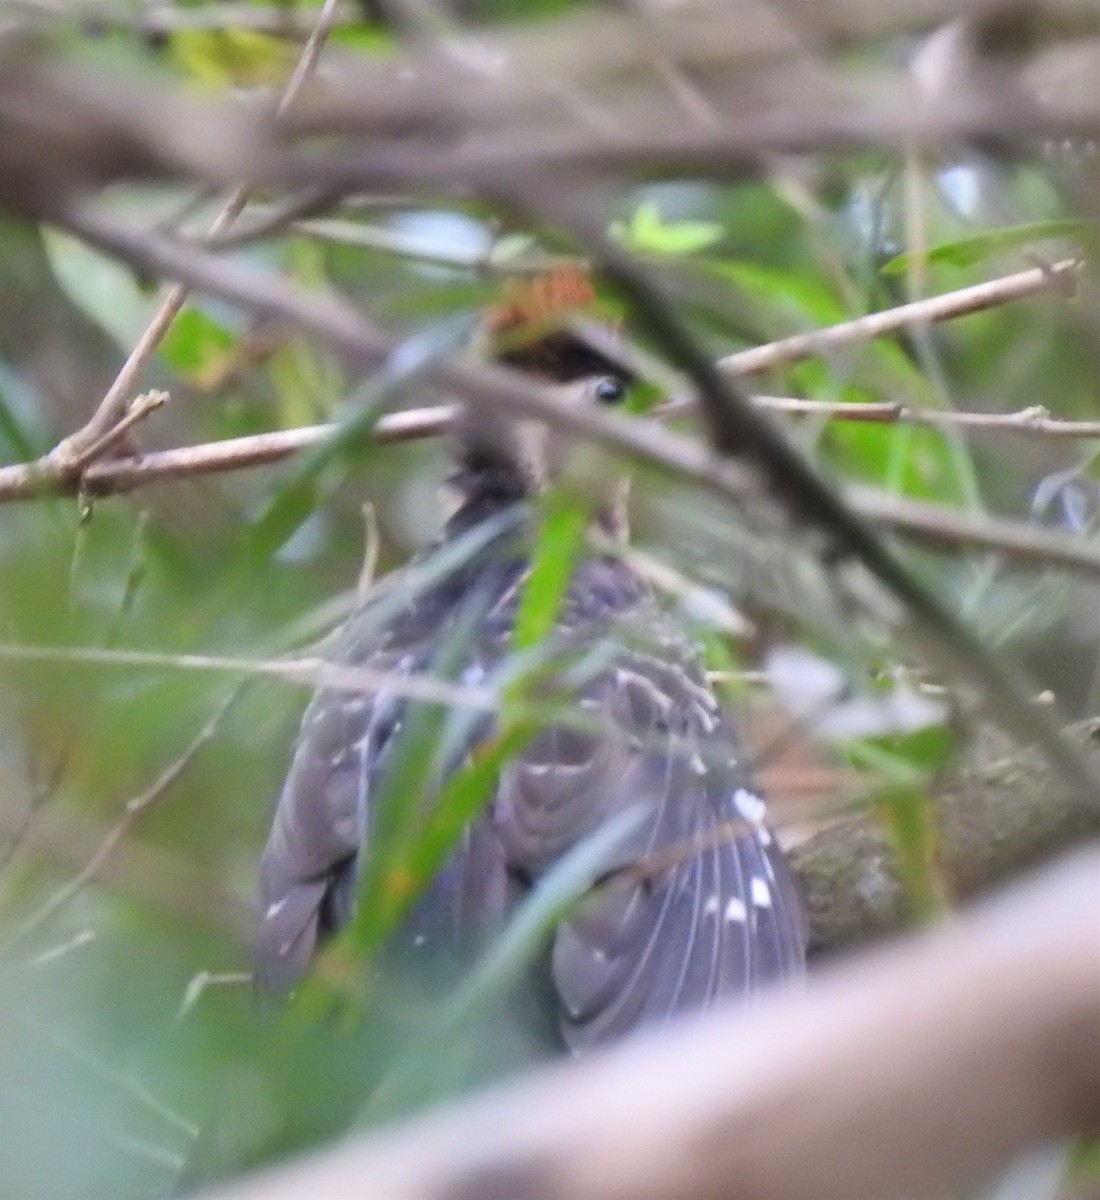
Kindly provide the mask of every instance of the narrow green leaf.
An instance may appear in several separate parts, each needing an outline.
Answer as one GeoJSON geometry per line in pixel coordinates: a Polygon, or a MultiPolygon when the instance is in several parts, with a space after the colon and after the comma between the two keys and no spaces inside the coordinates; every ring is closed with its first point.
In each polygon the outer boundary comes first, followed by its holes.
{"type": "Polygon", "coordinates": [[[875,808],[897,851],[900,872],[917,917],[925,921],[933,920],[947,909],[946,891],[936,866],[938,839],[931,806],[924,790],[920,788],[896,786],[883,789],[875,797],[875,808]]]}
{"type": "Polygon", "coordinates": [[[588,519],[588,508],[575,498],[556,491],[548,496],[544,504],[539,534],[532,558],[532,565],[521,596],[515,624],[515,644],[518,650],[530,649],[552,633],[582,548],[588,519]]]}
{"type": "Polygon", "coordinates": [[[1086,241],[1095,236],[1096,222],[1076,219],[1052,219],[999,229],[948,242],[926,251],[908,252],[896,256],[879,269],[883,275],[902,275],[916,265],[941,264],[961,268],[975,265],[1002,251],[1029,245],[1038,241],[1055,238],[1086,241]]]}
{"type": "Polygon", "coordinates": [[[514,726],[476,747],[469,763],[454,773],[443,787],[436,804],[408,858],[407,866],[410,880],[418,896],[443,867],[466,826],[481,813],[495,792],[502,770],[506,763],[526,746],[539,731],[539,726],[525,722],[514,726]]]}

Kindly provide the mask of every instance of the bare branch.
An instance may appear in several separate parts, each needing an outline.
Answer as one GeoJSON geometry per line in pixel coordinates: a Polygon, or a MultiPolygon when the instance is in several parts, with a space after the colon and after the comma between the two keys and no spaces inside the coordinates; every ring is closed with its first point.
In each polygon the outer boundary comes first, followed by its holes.
{"type": "MultiPolygon", "coordinates": [[[[894,402],[827,402],[794,397],[752,396],[753,403],[764,410],[786,415],[829,420],[889,424],[911,424],[939,428],[953,428],[1005,433],[1031,438],[1048,439],[1085,439],[1100,438],[1100,421],[1075,420],[1052,417],[1048,409],[1041,404],[1007,413],[921,408],[894,402]]],[[[681,401],[677,400],[658,413],[663,416],[679,413],[681,401]]]]}
{"type": "MultiPolygon", "coordinates": [[[[1056,567],[1090,575],[1100,575],[1100,551],[1087,540],[1019,521],[978,515],[865,487],[844,489],[847,501],[863,518],[940,550],[975,549],[1001,554],[1011,561],[1041,567],[1056,567]]],[[[144,454],[139,458],[96,462],[81,475],[82,488],[87,495],[108,495],[155,483],[279,462],[333,435],[336,427],[324,425],[238,438],[198,446],[144,454]]],[[[379,444],[436,436],[448,429],[453,410],[444,406],[391,414],[379,420],[373,436],[379,444]]],[[[669,435],[650,449],[649,460],[677,471],[694,453],[700,473],[694,477],[704,484],[706,467],[690,441],[669,435]]],[[[0,502],[28,498],[42,490],[31,468],[0,468],[0,502]]],[[[744,484],[737,484],[736,495],[745,496],[744,484]]]]}
{"type": "Polygon", "coordinates": [[[935,549],[955,551],[964,548],[997,553],[1014,562],[1070,569],[1095,575],[1100,553],[1087,539],[1042,528],[1020,521],[994,518],[915,500],[877,489],[850,486],[844,490],[848,502],[868,520],[876,522],[935,549]]]}
{"type": "MultiPolygon", "coordinates": [[[[1075,845],[1100,836],[1100,809],[1069,794],[1033,752],[991,753],[990,744],[981,740],[968,754],[966,764],[935,788],[930,807],[937,835],[937,865],[953,898],[964,899],[985,891],[1075,845]]],[[[816,953],[834,953],[910,927],[921,916],[908,895],[896,849],[881,821],[870,812],[842,819],[790,851],[810,914],[813,947],[816,953]]],[[[1067,727],[1062,733],[1084,757],[1100,768],[1100,718],[1067,727]]]]}
{"type": "MultiPolygon", "coordinates": [[[[114,443],[126,418],[130,393],[186,302],[190,290],[185,284],[175,283],[169,290],[95,411],[83,427],[60,442],[46,458],[45,471],[63,477],[76,475],[93,457],[92,447],[100,448],[114,443]]],[[[283,116],[294,103],[315,67],[337,9],[336,0],[326,0],[279,101],[276,116],[283,116]]],[[[242,186],[235,189],[211,225],[210,233],[213,237],[228,231],[246,206],[251,192],[242,186]]]]}
{"type": "Polygon", "coordinates": [[[1047,267],[1038,267],[940,295],[930,297],[805,334],[798,335],[722,358],[717,364],[721,370],[741,376],[759,373],[907,329],[919,329],[930,324],[956,318],[1050,291],[1072,296],[1080,266],[1075,260],[1064,260],[1047,267]]]}
{"type": "Polygon", "coordinates": [[[813,981],[806,990],[781,993],[749,1013],[730,1008],[635,1039],[611,1052],[554,1068],[444,1111],[432,1113],[206,1193],[206,1200],[289,1200],[312,1195],[352,1195],[368,1189],[393,1200],[499,1195],[588,1200],[716,1200],[753,1195],[771,1200],[945,1194],[1035,1143],[1100,1128],[1100,993],[1094,913],[1100,900],[1100,858],[1091,851],[937,932],[813,981]]]}
{"type": "MultiPolygon", "coordinates": [[[[93,462],[75,479],[49,472],[44,461],[0,467],[0,503],[32,499],[45,494],[73,493],[79,490],[99,496],[126,492],[148,484],[278,463],[323,441],[337,430],[335,425],[327,424],[271,432],[93,462]]],[[[827,420],[965,428],[1039,438],[1068,439],[1100,438],[1100,422],[1054,419],[1042,405],[1008,414],[921,409],[892,402],[871,403],[818,401],[793,397],[753,396],[755,407],[779,414],[827,420]]],[[[372,435],[379,445],[441,436],[449,430],[454,410],[447,405],[390,413],[379,420],[372,435]]],[[[666,420],[683,414],[679,399],[659,409],[654,415],[666,420]]],[[[905,527],[904,518],[885,515],[884,521],[905,527]]],[[[997,535],[992,527],[988,536],[996,541],[997,535]]],[[[937,506],[924,506],[932,514],[937,506]]]]}

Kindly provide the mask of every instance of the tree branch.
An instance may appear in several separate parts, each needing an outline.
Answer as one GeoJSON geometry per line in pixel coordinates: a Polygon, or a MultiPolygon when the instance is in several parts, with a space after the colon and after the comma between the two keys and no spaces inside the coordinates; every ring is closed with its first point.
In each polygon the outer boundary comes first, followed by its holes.
{"type": "MultiPolygon", "coordinates": [[[[988,745],[979,745],[968,757],[967,764],[937,788],[929,803],[937,831],[937,866],[949,895],[959,899],[974,896],[1089,838],[1100,837],[1100,808],[1068,792],[1034,752],[989,755],[988,745]]],[[[911,926],[920,916],[906,890],[897,854],[881,821],[872,812],[837,822],[790,851],[810,914],[813,950],[822,953],[844,950],[911,926]]],[[[1100,717],[1063,729],[1063,734],[1096,769],[1100,769],[1100,717]]]]}
{"type": "Polygon", "coordinates": [[[748,1013],[729,1008],[634,1039],[610,1052],[543,1070],[531,1078],[209,1192],[205,1200],[294,1200],[313,1195],[378,1195],[393,1200],[431,1200],[497,1196],[582,1200],[741,1200],[946,1194],[1033,1143],[1100,1129],[1100,973],[1096,968],[1095,914],[1100,903],[1100,856],[1092,850],[937,932],[779,994],[748,1013]]]}
{"type": "Polygon", "coordinates": [[[1080,267],[1075,260],[1063,260],[1049,266],[1038,267],[943,294],[911,302],[881,312],[868,314],[824,329],[798,335],[724,357],[717,364],[721,370],[740,376],[755,374],[908,329],[918,328],[982,311],[1021,299],[1052,291],[1072,297],[1080,267]]]}
{"type": "MultiPolygon", "coordinates": [[[[61,441],[47,456],[44,465],[45,473],[63,478],[76,476],[95,456],[95,449],[114,442],[126,426],[131,392],[191,294],[187,284],[174,283],[166,294],[102,400],[83,427],[61,441]]],[[[337,0],[325,1],[277,105],[276,117],[282,117],[291,108],[314,70],[336,14],[337,0]]],[[[243,185],[234,190],[212,223],[209,234],[215,236],[229,231],[248,203],[252,191],[243,185]]]]}

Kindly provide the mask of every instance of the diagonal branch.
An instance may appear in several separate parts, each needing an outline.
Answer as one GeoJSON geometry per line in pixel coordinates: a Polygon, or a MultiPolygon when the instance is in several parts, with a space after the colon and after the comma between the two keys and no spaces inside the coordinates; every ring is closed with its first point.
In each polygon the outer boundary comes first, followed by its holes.
{"type": "Polygon", "coordinates": [[[1100,899],[1100,856],[1086,852],[939,931],[812,981],[807,989],[782,992],[747,1014],[732,1007],[631,1040],[615,1050],[552,1068],[483,1095],[206,1192],[206,1200],[293,1200],[312,1195],[379,1195],[395,1200],[497,1196],[584,1200],[719,1200],[750,1196],[776,1200],[948,1194],[1031,1145],[1100,1128],[1100,974],[1096,969],[1095,911],[1100,899]]]}
{"type": "Polygon", "coordinates": [[[1049,266],[1041,266],[943,294],[918,300],[876,313],[868,314],[827,328],[789,337],[766,345],[729,355],[717,361],[720,370],[739,376],[756,374],[875,339],[885,335],[957,318],[1051,291],[1072,296],[1081,265],[1074,260],[1063,260],[1049,266]]]}
{"type": "MultiPolygon", "coordinates": [[[[170,288],[95,411],[83,427],[61,441],[47,456],[43,466],[46,473],[72,479],[94,457],[93,449],[114,442],[128,424],[129,399],[141,375],[187,301],[190,290],[185,284],[177,283],[170,288]]],[[[338,9],[337,0],[326,0],[279,101],[276,115],[283,116],[294,103],[315,68],[338,9]]],[[[228,231],[247,205],[251,191],[241,185],[233,192],[211,225],[210,233],[213,237],[228,231]]]]}
{"type": "Polygon", "coordinates": [[[992,658],[962,621],[908,569],[862,514],[857,513],[773,425],[755,410],[737,381],[719,371],[700,348],[651,279],[620,246],[611,240],[572,188],[568,193],[537,175],[505,191],[519,204],[570,229],[591,251],[631,305],[633,315],[695,386],[701,415],[712,446],[719,458],[747,465],[759,472],[767,489],[796,528],[816,530],[827,539],[830,553],[861,565],[891,598],[900,603],[942,668],[979,686],[987,713],[1026,744],[1038,746],[1072,791],[1095,802],[1100,792],[1100,776],[1065,742],[1051,717],[1028,704],[1024,690],[1010,668],[992,658]]]}

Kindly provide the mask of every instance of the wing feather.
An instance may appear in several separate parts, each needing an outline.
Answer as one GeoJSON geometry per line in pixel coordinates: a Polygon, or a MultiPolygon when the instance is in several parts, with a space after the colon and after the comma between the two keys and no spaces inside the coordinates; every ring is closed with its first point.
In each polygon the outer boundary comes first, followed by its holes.
{"type": "MultiPolygon", "coordinates": [[[[506,767],[488,811],[465,832],[450,861],[415,907],[401,935],[407,945],[458,944],[502,926],[516,900],[578,842],[627,806],[641,807],[646,817],[607,867],[607,876],[555,930],[548,967],[563,1041],[576,1051],[722,998],[742,996],[802,968],[806,936],[800,903],[781,851],[762,822],[762,804],[750,791],[734,756],[735,740],[689,644],[621,565],[593,559],[582,564],[561,617],[562,634],[608,650],[578,693],[579,707],[607,719],[612,732],[599,734],[551,725],[506,767]]],[[[322,690],[309,706],[261,865],[261,925],[257,962],[260,979],[284,985],[301,974],[320,937],[350,916],[357,889],[358,861],[369,845],[369,802],[402,717],[404,703],[384,693],[371,697],[322,690]]],[[[447,605],[436,597],[426,608],[365,638],[350,635],[345,660],[393,671],[421,671],[433,662],[447,605]]],[[[516,571],[499,573],[499,594],[478,584],[486,620],[465,655],[466,670],[485,678],[508,653],[516,571]]],[[[491,730],[490,721],[457,723],[447,760],[453,770],[491,730]]]]}

